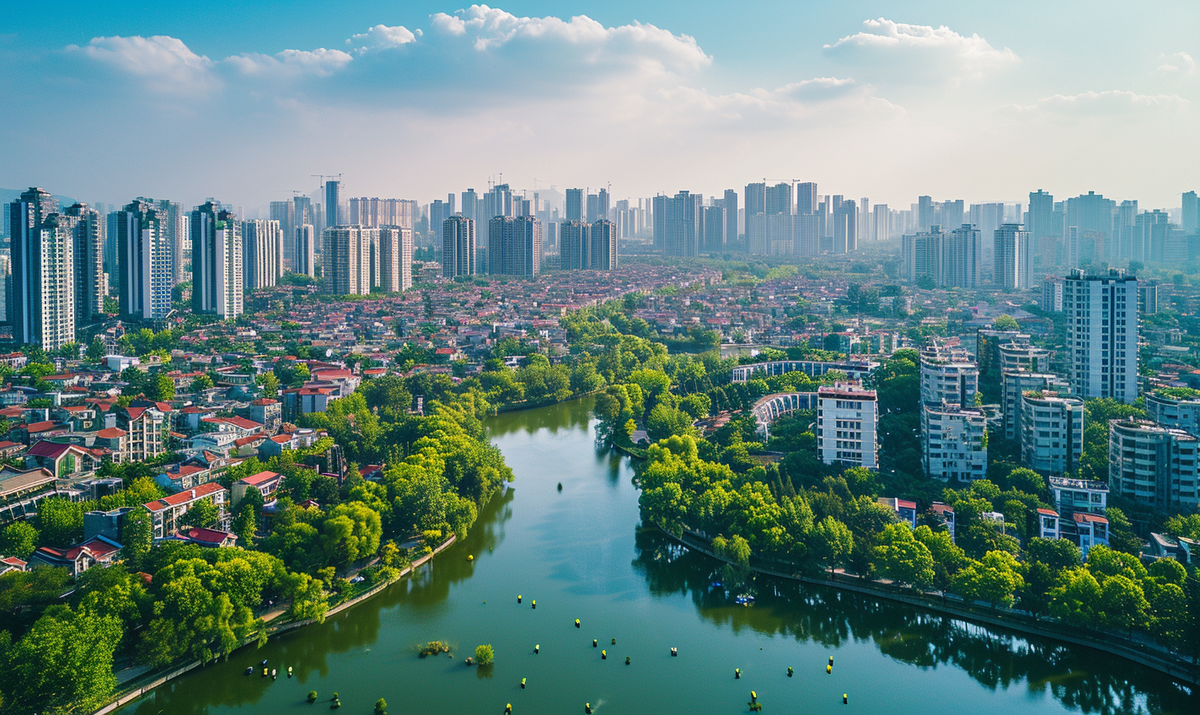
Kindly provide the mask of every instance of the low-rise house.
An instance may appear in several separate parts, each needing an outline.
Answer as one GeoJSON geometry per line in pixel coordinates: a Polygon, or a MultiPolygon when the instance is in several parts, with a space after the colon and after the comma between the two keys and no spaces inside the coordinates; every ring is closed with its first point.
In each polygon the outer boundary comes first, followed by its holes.
{"type": "Polygon", "coordinates": [[[32,555],[29,562],[30,567],[40,566],[63,567],[75,578],[94,566],[108,567],[117,561],[121,548],[121,544],[104,536],[99,535],[68,549],[57,549],[50,547],[40,547],[32,555]]]}
{"type": "Polygon", "coordinates": [[[282,425],[282,404],[277,400],[270,398],[261,398],[251,402],[249,408],[249,415],[251,420],[263,425],[266,430],[271,433],[277,432],[282,425]]]}
{"type": "Polygon", "coordinates": [[[110,511],[96,510],[84,513],[84,537],[85,541],[97,536],[103,536],[115,542],[119,542],[128,515],[136,510],[136,507],[121,507],[110,511]]]}
{"type": "Polygon", "coordinates": [[[25,571],[28,563],[14,556],[6,556],[0,559],[0,576],[11,571],[25,571]]]}
{"type": "Polygon", "coordinates": [[[26,454],[26,466],[32,468],[43,468],[59,479],[73,479],[85,477],[95,472],[100,467],[100,461],[91,451],[72,444],[53,442],[43,440],[32,446],[26,454]]]}
{"type": "Polygon", "coordinates": [[[1087,558],[1088,551],[1095,545],[1109,545],[1109,523],[1106,517],[1088,513],[1077,512],[1072,516],[1078,536],[1078,542],[1083,558],[1087,558]]]}
{"type": "Polygon", "coordinates": [[[930,507],[929,511],[947,528],[949,534],[953,540],[955,537],[955,514],[952,507],[940,502],[933,502],[930,507]]]}
{"type": "Polygon", "coordinates": [[[125,408],[116,408],[116,426],[127,433],[126,453],[124,455],[125,461],[147,461],[166,452],[166,435],[170,431],[167,416],[156,407],[136,407],[132,406],[125,408]]]}
{"type": "Polygon", "coordinates": [[[194,488],[147,503],[143,507],[152,515],[153,539],[162,539],[176,535],[182,525],[180,521],[187,512],[201,501],[211,501],[218,511],[218,524],[224,527],[229,523],[226,508],[228,491],[215,482],[210,482],[194,488]]]}
{"type": "Polygon", "coordinates": [[[1038,530],[1038,537],[1045,539],[1056,539],[1061,538],[1060,519],[1058,512],[1050,509],[1037,508],[1038,530]]]}
{"type": "Polygon", "coordinates": [[[46,469],[38,468],[23,470],[5,466],[0,469],[0,523],[5,523],[36,514],[38,502],[56,493],[56,477],[46,469]]]}
{"type": "Polygon", "coordinates": [[[914,529],[917,527],[917,507],[916,502],[897,498],[891,498],[879,497],[878,503],[891,509],[897,516],[900,521],[907,523],[914,529]]]}
{"type": "Polygon", "coordinates": [[[236,546],[237,535],[227,531],[196,527],[180,532],[179,539],[207,548],[228,548],[236,546]]]}
{"type": "Polygon", "coordinates": [[[283,480],[283,475],[269,471],[263,471],[235,482],[232,486],[233,507],[235,511],[249,490],[256,490],[261,494],[264,505],[268,505],[275,500],[275,493],[281,485],[283,480]]]}
{"type": "Polygon", "coordinates": [[[164,470],[155,476],[155,481],[163,488],[172,493],[178,493],[209,482],[211,478],[211,472],[208,468],[198,464],[190,463],[179,463],[165,466],[164,470]]]}

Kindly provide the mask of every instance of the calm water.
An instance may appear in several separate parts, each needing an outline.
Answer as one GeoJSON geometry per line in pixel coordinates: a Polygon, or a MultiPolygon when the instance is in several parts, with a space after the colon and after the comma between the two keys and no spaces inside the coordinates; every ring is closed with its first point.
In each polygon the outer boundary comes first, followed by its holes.
{"type": "Polygon", "coordinates": [[[744,609],[711,583],[720,573],[709,559],[674,548],[651,531],[641,531],[631,469],[625,460],[596,451],[585,402],[497,416],[491,423],[492,435],[518,477],[510,493],[489,503],[469,537],[443,554],[431,568],[325,623],[271,640],[262,650],[241,650],[227,661],[183,677],[122,710],[127,715],[206,713],[291,713],[325,711],[326,703],[306,704],[306,692],[315,688],[324,700],[337,690],[346,713],[369,713],[379,696],[397,713],[500,713],[511,702],[515,713],[582,713],[586,701],[599,713],[743,713],[753,688],[769,713],[987,713],[1119,712],[1198,713],[1200,701],[1163,676],[1102,654],[1019,637],[867,597],[765,579],[756,582],[757,605],[744,609]],[[273,681],[241,672],[264,657],[283,672],[292,665],[296,677],[273,681]],[[461,660],[482,642],[494,645],[497,663],[486,669],[465,666],[461,660]],[[452,643],[455,658],[418,659],[415,646],[433,639],[452,643]],[[836,657],[832,676],[824,672],[829,655],[836,657]]]}

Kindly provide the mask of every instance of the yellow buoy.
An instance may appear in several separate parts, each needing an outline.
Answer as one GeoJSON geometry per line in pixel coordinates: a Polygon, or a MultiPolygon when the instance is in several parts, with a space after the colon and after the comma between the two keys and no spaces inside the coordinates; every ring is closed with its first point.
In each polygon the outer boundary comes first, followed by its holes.
{"type": "Polygon", "coordinates": [[[591,708],[590,703],[585,703],[585,713],[589,714],[593,712],[591,708]]]}
{"type": "Polygon", "coordinates": [[[848,694],[843,693],[843,702],[844,704],[848,704],[848,694]]]}
{"type": "Polygon", "coordinates": [[[468,555],[467,558],[468,561],[473,561],[473,555],[468,555]]]}
{"type": "Polygon", "coordinates": [[[832,666],[831,665],[827,665],[827,674],[831,674],[832,670],[832,666]]]}
{"type": "Polygon", "coordinates": [[[602,659],[606,659],[606,650],[602,650],[602,659]]]}
{"type": "Polygon", "coordinates": [[[834,659],[832,655],[830,656],[829,657],[829,665],[832,665],[834,661],[834,659]]]}
{"type": "Polygon", "coordinates": [[[750,694],[752,702],[756,701],[757,697],[756,692],[752,690],[750,694]]]}
{"type": "Polygon", "coordinates": [[[580,628],[580,619],[575,619],[574,623],[576,628],[580,628]]]}
{"type": "Polygon", "coordinates": [[[533,599],[531,603],[533,609],[536,609],[536,599],[533,599]]]}
{"type": "Polygon", "coordinates": [[[512,705],[510,704],[506,704],[506,707],[505,712],[508,713],[512,713],[512,705]]]}
{"type": "Polygon", "coordinates": [[[524,689],[526,688],[526,678],[522,678],[521,681],[521,688],[524,689]]]}
{"type": "Polygon", "coordinates": [[[735,668],[735,679],[740,679],[740,668],[735,668]]]}
{"type": "Polygon", "coordinates": [[[535,646],[534,650],[535,654],[539,653],[540,649],[540,644],[535,644],[535,646]]]}
{"type": "Polygon", "coordinates": [[[596,648],[598,645],[597,639],[593,639],[593,648],[596,648]]]}
{"type": "Polygon", "coordinates": [[[519,605],[522,601],[522,596],[520,593],[517,598],[519,605]]]}
{"type": "Polygon", "coordinates": [[[793,677],[793,667],[789,666],[787,670],[788,672],[788,677],[793,677]]]}

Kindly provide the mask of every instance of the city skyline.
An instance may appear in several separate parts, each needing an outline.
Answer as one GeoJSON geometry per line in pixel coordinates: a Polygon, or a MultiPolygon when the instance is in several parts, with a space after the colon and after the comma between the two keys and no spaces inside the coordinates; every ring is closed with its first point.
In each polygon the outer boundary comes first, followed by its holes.
{"type": "Polygon", "coordinates": [[[261,207],[318,183],[309,174],[344,173],[346,195],[410,197],[420,201],[503,176],[513,187],[613,185],[613,196],[650,196],[685,189],[710,196],[751,182],[816,181],[828,190],[902,207],[919,194],[1014,203],[1040,187],[1059,197],[1094,191],[1151,207],[1176,208],[1200,149],[1195,136],[1199,43],[1185,31],[1200,21],[1197,7],[1173,2],[1138,9],[1141,22],[1129,23],[1111,6],[1014,4],[1002,15],[937,3],[745,8],[731,14],[704,3],[654,8],[511,2],[500,8],[421,2],[400,9],[370,2],[330,18],[303,4],[281,18],[258,6],[175,8],[145,14],[132,6],[59,4],[60,23],[15,8],[10,33],[0,37],[0,52],[10,69],[0,86],[13,101],[30,100],[0,131],[10,149],[0,185],[13,189],[40,184],[87,201],[123,204],[135,195],[161,195],[191,206],[214,194],[261,207]],[[36,97],[53,86],[91,107],[88,112],[53,112],[36,97]],[[165,159],[127,171],[120,170],[133,144],[164,147],[165,159]],[[80,147],[106,171],[75,172],[80,147]],[[256,171],[228,172],[231,155],[256,171]],[[228,21],[208,23],[215,11],[228,21]]]}

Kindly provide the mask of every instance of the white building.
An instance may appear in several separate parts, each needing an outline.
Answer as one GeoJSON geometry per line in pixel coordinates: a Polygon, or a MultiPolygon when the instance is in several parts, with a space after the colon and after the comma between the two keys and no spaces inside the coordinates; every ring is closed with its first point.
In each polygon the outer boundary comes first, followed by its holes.
{"type": "Polygon", "coordinates": [[[1024,369],[1004,370],[1002,377],[1002,405],[1006,440],[1021,440],[1022,430],[1022,402],[1024,393],[1031,391],[1036,392],[1050,390],[1064,394],[1069,393],[1069,384],[1058,376],[1050,373],[1035,373],[1024,369]]]}
{"type": "Polygon", "coordinates": [[[1043,281],[1040,305],[1041,309],[1045,311],[1058,313],[1063,311],[1063,297],[1064,287],[1063,278],[1056,276],[1046,276],[1043,281]]]}
{"type": "Polygon", "coordinates": [[[282,276],[283,246],[280,222],[276,220],[252,220],[242,222],[243,252],[243,270],[244,286],[247,291],[276,285],[278,278],[282,276]]]}
{"type": "Polygon", "coordinates": [[[994,276],[996,285],[1005,289],[1018,290],[1030,287],[1030,276],[1033,254],[1030,247],[1029,233],[1023,230],[1021,224],[1004,224],[994,231],[994,276]]]}
{"type": "Polygon", "coordinates": [[[315,277],[315,229],[310,223],[295,227],[295,239],[292,269],[297,274],[315,277]]]}
{"type": "Polygon", "coordinates": [[[414,239],[412,229],[395,226],[379,227],[379,243],[378,279],[374,282],[384,293],[402,292],[412,287],[411,271],[414,239]]]}
{"type": "Polygon", "coordinates": [[[860,383],[836,383],[832,386],[822,386],[818,388],[818,407],[817,430],[818,448],[821,459],[827,464],[837,464],[877,469],[877,400],[875,390],[864,389],[860,383]]]}
{"type": "Polygon", "coordinates": [[[930,477],[940,479],[971,480],[985,478],[987,465],[986,418],[983,412],[974,408],[979,376],[978,368],[964,350],[931,340],[921,354],[920,383],[922,446],[924,469],[930,477]]]}
{"type": "Polygon", "coordinates": [[[1043,474],[1062,474],[1077,471],[1082,451],[1084,424],[1084,402],[1078,398],[1063,396],[1051,391],[1029,391],[1022,395],[1021,457],[1023,466],[1043,474]]]}
{"type": "Polygon", "coordinates": [[[211,200],[191,211],[190,231],[192,242],[192,292],[193,312],[214,314],[224,319],[235,318],[243,312],[243,272],[241,224],[232,212],[211,200]]]}
{"type": "Polygon", "coordinates": [[[1078,269],[1064,280],[1064,312],[1067,318],[1067,337],[1066,346],[1073,394],[1083,398],[1111,398],[1131,405],[1137,399],[1138,323],[1137,280],[1119,270],[1111,269],[1106,275],[1091,276],[1078,269]]]}
{"type": "Polygon", "coordinates": [[[1112,420],[1109,431],[1109,485],[1114,494],[1163,510],[1176,509],[1195,510],[1200,501],[1197,462],[1200,450],[1200,439],[1181,430],[1165,428],[1145,420],[1112,420]]]}
{"type": "Polygon", "coordinates": [[[476,225],[474,220],[458,215],[454,215],[444,219],[442,227],[442,248],[441,259],[442,277],[450,279],[460,276],[474,275],[477,271],[476,260],[476,225]]]}
{"type": "Polygon", "coordinates": [[[970,481],[985,478],[987,469],[986,418],[981,411],[961,408],[957,405],[945,403],[941,406],[925,405],[923,411],[924,432],[922,441],[925,472],[933,479],[970,481]]]}
{"type": "Polygon", "coordinates": [[[373,275],[379,275],[372,262],[378,258],[380,229],[357,226],[338,226],[324,229],[322,249],[324,292],[333,295],[367,295],[371,292],[373,275]]]}
{"type": "Polygon", "coordinates": [[[1102,515],[1106,512],[1109,487],[1106,483],[1102,482],[1056,476],[1050,476],[1048,482],[1054,494],[1054,502],[1059,512],[1067,514],[1079,511],[1102,515]]]}
{"type": "Polygon", "coordinates": [[[1150,419],[1162,426],[1182,430],[1194,435],[1200,435],[1200,393],[1185,389],[1159,389],[1145,395],[1145,403],[1147,415],[1150,419]]]}

